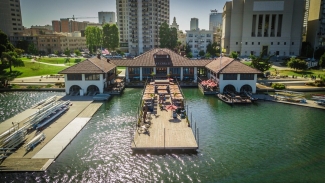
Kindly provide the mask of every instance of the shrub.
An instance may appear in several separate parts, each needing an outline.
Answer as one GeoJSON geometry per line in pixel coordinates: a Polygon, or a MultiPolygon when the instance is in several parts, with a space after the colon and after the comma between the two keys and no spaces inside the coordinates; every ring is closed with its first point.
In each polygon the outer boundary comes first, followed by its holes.
{"type": "Polygon", "coordinates": [[[11,84],[11,87],[14,89],[19,89],[20,87],[20,86],[15,84],[11,84]]]}
{"type": "Polygon", "coordinates": [[[81,60],[82,59],[75,59],[75,63],[79,63],[81,60]]]}
{"type": "Polygon", "coordinates": [[[54,85],[49,84],[48,85],[47,83],[46,88],[50,88],[54,85]]]}
{"type": "Polygon", "coordinates": [[[271,87],[275,89],[281,90],[285,89],[285,85],[281,83],[272,83],[272,86],[271,87]]]}

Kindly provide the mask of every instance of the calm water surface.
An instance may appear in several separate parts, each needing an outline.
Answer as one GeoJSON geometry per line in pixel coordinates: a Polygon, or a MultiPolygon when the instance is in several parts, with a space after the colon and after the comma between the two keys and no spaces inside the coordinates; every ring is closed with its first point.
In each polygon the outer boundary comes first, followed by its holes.
{"type": "MultiPolygon", "coordinates": [[[[46,172],[22,173],[0,173],[0,182],[221,182],[225,183],[232,182],[325,182],[325,111],[320,110],[269,102],[260,102],[252,105],[231,107],[212,96],[204,96],[196,89],[183,89],[188,102],[189,110],[193,114],[193,118],[200,133],[200,148],[197,154],[167,154],[161,155],[149,154],[133,154],[130,149],[131,139],[137,106],[141,93],[141,89],[126,89],[122,96],[115,96],[102,106],[87,125],[49,168],[46,172]]],[[[15,114],[22,111],[44,98],[54,95],[64,95],[64,93],[34,92],[14,92],[10,93],[0,93],[1,122],[15,114]]]]}

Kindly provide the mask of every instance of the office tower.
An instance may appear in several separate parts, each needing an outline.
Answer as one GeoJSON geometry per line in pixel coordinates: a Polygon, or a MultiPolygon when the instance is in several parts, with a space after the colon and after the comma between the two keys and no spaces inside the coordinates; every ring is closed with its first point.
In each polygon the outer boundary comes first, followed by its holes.
{"type": "Polygon", "coordinates": [[[219,28],[220,29],[221,29],[222,21],[222,13],[218,13],[217,10],[211,10],[211,12],[209,18],[209,30],[214,32],[215,34],[219,28]]]}
{"type": "Polygon", "coordinates": [[[325,39],[325,13],[324,15],[325,9],[324,0],[309,0],[309,10],[307,26],[307,34],[306,41],[310,43],[314,48],[315,49],[320,46],[324,45],[325,41],[322,40],[325,39]]]}
{"type": "Polygon", "coordinates": [[[191,18],[190,25],[190,30],[198,30],[199,28],[199,22],[198,18],[191,18]]]}
{"type": "Polygon", "coordinates": [[[115,12],[105,12],[101,11],[103,12],[98,12],[98,21],[100,22],[97,22],[101,24],[105,23],[114,24],[116,23],[115,15],[115,12]]]}
{"type": "Polygon", "coordinates": [[[161,24],[166,21],[167,25],[169,22],[169,0],[116,0],[117,16],[117,23],[120,33],[120,46],[121,50],[127,50],[133,55],[138,55],[153,48],[159,47],[159,28],[161,24]]]}
{"type": "Polygon", "coordinates": [[[255,0],[248,0],[244,1],[240,0],[233,0],[226,3],[223,10],[222,47],[224,52],[228,54],[234,51],[238,53],[242,56],[257,55],[276,55],[283,56],[298,55],[300,54],[305,8],[305,0],[302,4],[300,0],[265,1],[255,0]]]}
{"type": "Polygon", "coordinates": [[[20,0],[0,0],[0,28],[3,32],[9,36],[16,35],[22,32],[23,28],[22,23],[21,9],[20,4],[20,0]]]}

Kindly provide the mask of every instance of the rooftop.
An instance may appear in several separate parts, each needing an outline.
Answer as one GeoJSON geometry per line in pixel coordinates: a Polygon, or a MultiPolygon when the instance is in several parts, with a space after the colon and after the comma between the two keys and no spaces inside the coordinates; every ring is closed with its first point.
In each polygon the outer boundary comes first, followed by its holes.
{"type": "Polygon", "coordinates": [[[206,68],[213,71],[214,72],[223,74],[228,73],[242,73],[257,74],[261,73],[260,71],[254,68],[248,66],[240,62],[228,57],[224,57],[220,58],[220,57],[215,60],[211,61],[210,63],[206,65],[206,68]]]}
{"type": "Polygon", "coordinates": [[[100,59],[96,57],[94,57],[85,60],[77,64],[63,70],[58,73],[61,74],[71,74],[78,73],[82,74],[93,73],[91,74],[100,73],[106,73],[108,72],[116,67],[116,65],[112,63],[112,62],[105,58],[102,58],[100,59]]]}

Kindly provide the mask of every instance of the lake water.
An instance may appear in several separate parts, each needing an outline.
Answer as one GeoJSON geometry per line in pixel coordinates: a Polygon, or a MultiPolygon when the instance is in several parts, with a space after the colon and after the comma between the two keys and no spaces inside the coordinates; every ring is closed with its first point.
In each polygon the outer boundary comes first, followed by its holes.
{"type": "MultiPolygon", "coordinates": [[[[147,153],[139,154],[132,153],[130,147],[137,106],[141,93],[141,89],[126,89],[122,96],[115,96],[101,107],[85,127],[49,168],[46,172],[8,173],[0,173],[0,182],[220,182],[224,183],[237,182],[325,182],[325,111],[316,109],[262,101],[252,105],[234,106],[232,107],[220,101],[215,96],[203,96],[198,89],[183,89],[189,107],[200,133],[199,149],[197,154],[179,154],[173,153],[160,155],[147,153]]],[[[2,121],[26,109],[36,102],[53,95],[64,95],[64,93],[48,92],[13,92],[9,93],[0,93],[0,112],[2,121]]]]}

